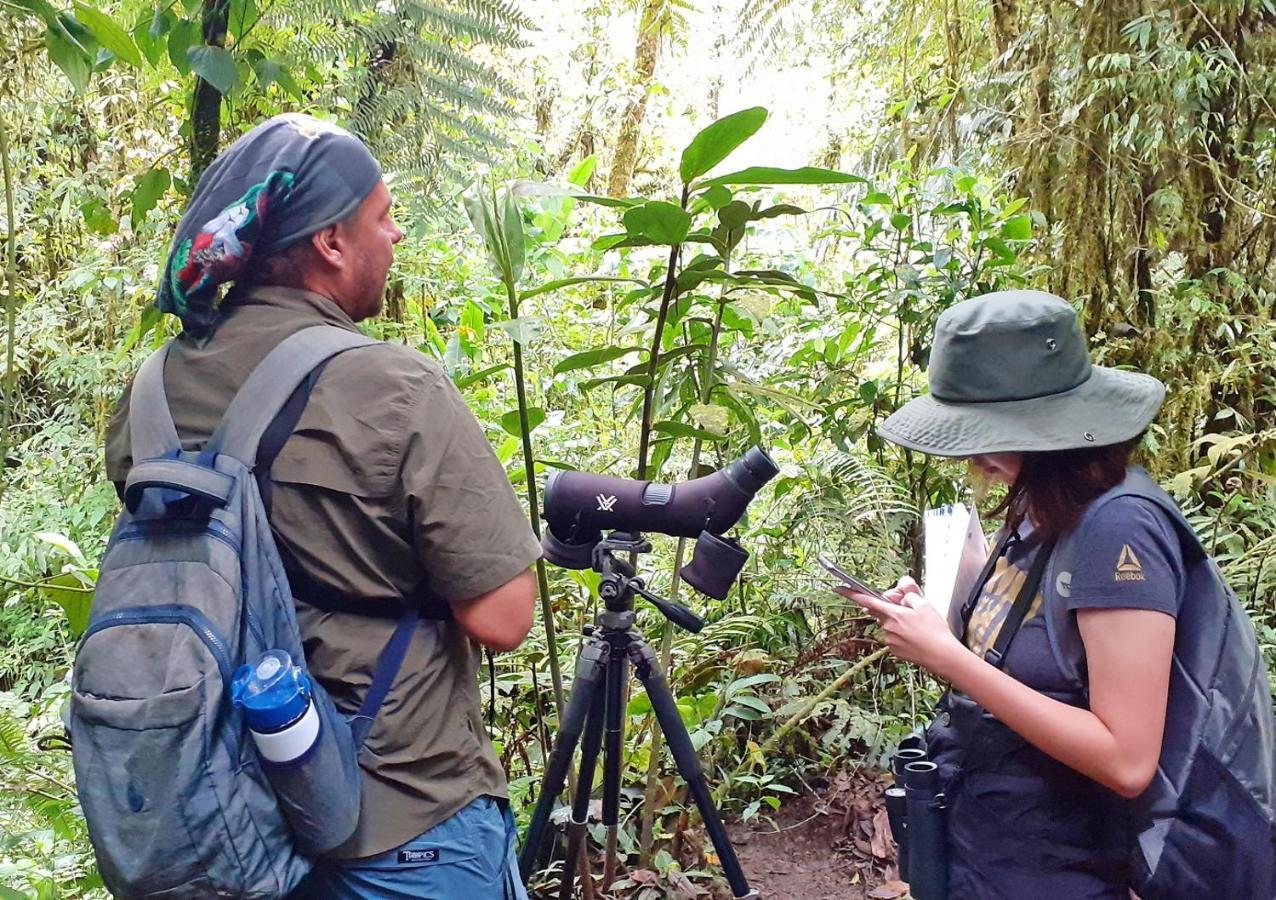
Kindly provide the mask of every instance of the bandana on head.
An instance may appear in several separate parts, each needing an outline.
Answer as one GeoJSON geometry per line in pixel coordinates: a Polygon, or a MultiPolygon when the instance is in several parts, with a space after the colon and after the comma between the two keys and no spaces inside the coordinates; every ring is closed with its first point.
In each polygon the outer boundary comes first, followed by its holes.
{"type": "Polygon", "coordinates": [[[211,333],[219,315],[221,287],[241,276],[253,258],[262,260],[349,216],[381,180],[381,168],[363,143],[345,130],[307,115],[287,114],[275,117],[254,128],[221,154],[202,175],[175,235],[155,301],[161,311],[180,316],[185,331],[198,338],[211,333]]]}

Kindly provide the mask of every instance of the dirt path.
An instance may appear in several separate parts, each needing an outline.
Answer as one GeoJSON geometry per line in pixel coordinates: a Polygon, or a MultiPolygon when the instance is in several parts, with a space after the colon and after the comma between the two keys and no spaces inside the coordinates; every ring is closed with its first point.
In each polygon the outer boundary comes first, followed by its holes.
{"type": "Polygon", "coordinates": [[[870,779],[842,774],[815,795],[791,799],[774,818],[774,822],[759,820],[731,826],[732,838],[751,886],[766,900],[885,900],[905,896],[906,887],[895,879],[894,859],[895,849],[890,837],[880,796],[881,786],[870,779]]]}

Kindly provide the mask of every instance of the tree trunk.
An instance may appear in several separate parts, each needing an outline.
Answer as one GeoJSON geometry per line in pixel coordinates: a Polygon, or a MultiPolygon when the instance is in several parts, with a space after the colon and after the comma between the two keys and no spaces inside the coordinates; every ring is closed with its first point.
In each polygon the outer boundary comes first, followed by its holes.
{"type": "MultiPolygon", "coordinates": [[[[193,98],[191,114],[191,185],[195,185],[202,173],[217,155],[220,141],[220,119],[222,95],[215,87],[203,79],[197,77],[193,98]]],[[[225,47],[228,13],[229,5],[228,0],[204,0],[202,19],[202,34],[207,46],[225,47]]]]}
{"type": "Polygon", "coordinates": [[[638,145],[660,48],[659,12],[664,0],[646,0],[638,16],[638,31],[635,49],[635,78],[638,96],[631,100],[624,113],[609,178],[607,192],[610,197],[623,197],[627,195],[637,159],[638,145]]]}

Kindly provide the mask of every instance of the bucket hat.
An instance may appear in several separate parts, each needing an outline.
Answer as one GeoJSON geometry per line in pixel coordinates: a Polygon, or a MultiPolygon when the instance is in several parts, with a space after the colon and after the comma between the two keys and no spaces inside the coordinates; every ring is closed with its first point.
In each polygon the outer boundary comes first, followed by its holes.
{"type": "Polygon", "coordinates": [[[1138,436],[1155,417],[1165,395],[1165,385],[1149,375],[1091,365],[1075,311],[1064,299],[1041,291],[1015,290],[988,294],[950,306],[938,319],[928,373],[930,393],[910,401],[879,426],[878,434],[894,443],[932,455],[960,456],[1009,451],[1040,452],[1109,445],[1138,436]]]}

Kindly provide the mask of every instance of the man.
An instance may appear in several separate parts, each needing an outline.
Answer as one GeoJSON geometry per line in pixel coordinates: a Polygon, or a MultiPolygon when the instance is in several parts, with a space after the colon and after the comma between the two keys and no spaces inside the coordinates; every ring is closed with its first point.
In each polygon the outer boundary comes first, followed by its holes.
{"type": "MultiPolygon", "coordinates": [[[[298,424],[271,467],[271,522],[293,583],[309,669],[343,710],[356,710],[404,603],[427,595],[445,600],[453,618],[422,622],[362,751],[363,799],[358,828],[349,841],[318,864],[297,894],[334,897],[526,898],[518,876],[504,774],[482,726],[477,676],[479,644],[500,652],[518,646],[532,626],[534,583],[529,568],[541,552],[501,465],[450,379],[435,363],[407,347],[379,344],[339,353],[320,372],[298,424]],[[306,594],[341,597],[340,612],[306,603],[306,594]]],[[[324,324],[356,331],[355,323],[378,314],[395,246],[402,238],[378,164],[357,138],[308,116],[286,115],[264,122],[221,155],[202,177],[174,241],[157,304],[182,318],[184,331],[170,352],[164,380],[173,417],[186,450],[204,447],[240,384],[273,347],[300,328],[324,324]],[[219,304],[220,288],[232,280],[235,286],[219,304]]],[[[106,455],[107,475],[119,485],[131,466],[126,393],[108,428],[106,455]]]]}

